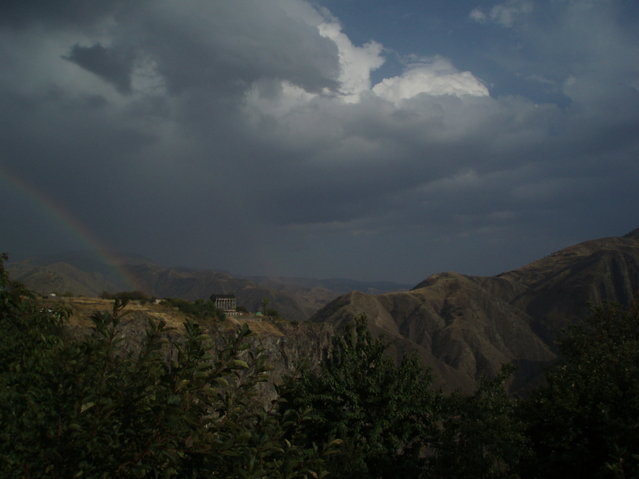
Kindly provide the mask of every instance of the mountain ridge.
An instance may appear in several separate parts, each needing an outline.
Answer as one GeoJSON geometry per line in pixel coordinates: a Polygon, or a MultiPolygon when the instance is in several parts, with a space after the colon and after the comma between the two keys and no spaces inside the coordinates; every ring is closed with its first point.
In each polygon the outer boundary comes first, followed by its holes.
{"type": "MultiPolygon", "coordinates": [[[[260,310],[264,299],[286,319],[297,321],[308,319],[329,324],[334,331],[361,314],[366,314],[372,333],[387,337],[390,354],[398,358],[408,351],[413,351],[431,368],[436,382],[446,389],[473,390],[482,376],[496,374],[505,363],[513,363],[517,368],[512,385],[512,390],[523,391],[534,386],[542,375],[543,368],[556,357],[556,340],[563,329],[588,314],[589,305],[610,301],[626,304],[631,302],[639,289],[639,228],[621,236],[589,240],[561,249],[521,267],[492,276],[467,275],[455,272],[444,272],[431,275],[410,289],[379,291],[380,282],[368,283],[349,280],[316,280],[300,278],[262,277],[235,277],[225,272],[184,268],[169,268],[141,260],[120,265],[120,269],[138,282],[149,296],[159,297],[206,298],[213,293],[235,293],[239,304],[252,311],[260,310]],[[362,291],[342,291],[350,285],[359,285],[362,291]]],[[[8,264],[13,278],[40,292],[50,292],[54,287],[60,291],[85,289],[84,295],[97,296],[108,287],[117,287],[102,271],[86,272],[71,264],[60,262],[41,264],[34,260],[8,264]]]]}
{"type": "Polygon", "coordinates": [[[50,255],[8,263],[7,267],[13,278],[23,283],[33,290],[42,294],[56,293],[92,297],[98,297],[104,292],[112,293],[131,289],[131,285],[125,283],[120,276],[125,275],[140,290],[150,297],[177,297],[185,299],[208,299],[211,294],[236,294],[239,304],[252,311],[259,311],[265,298],[269,301],[268,307],[277,311],[286,319],[299,321],[306,320],[321,307],[350,288],[358,288],[370,293],[379,293],[389,289],[401,289],[407,285],[380,281],[370,282],[344,279],[315,279],[259,276],[249,277],[235,276],[227,272],[183,267],[165,267],[138,256],[121,256],[115,272],[113,264],[109,264],[81,253],[71,253],[59,255],[50,255]]]}
{"type": "Polygon", "coordinates": [[[410,350],[416,353],[432,370],[436,380],[448,388],[472,391],[482,376],[496,374],[504,363],[513,363],[517,366],[512,389],[526,389],[538,381],[544,366],[554,359],[556,354],[556,340],[562,329],[588,314],[588,305],[610,301],[628,304],[639,289],[639,229],[623,236],[595,239],[573,245],[516,269],[493,276],[474,276],[453,272],[435,273],[408,291],[371,295],[352,293],[339,297],[312,316],[311,321],[332,323],[339,326],[364,313],[374,334],[386,336],[398,355],[410,350]]]}

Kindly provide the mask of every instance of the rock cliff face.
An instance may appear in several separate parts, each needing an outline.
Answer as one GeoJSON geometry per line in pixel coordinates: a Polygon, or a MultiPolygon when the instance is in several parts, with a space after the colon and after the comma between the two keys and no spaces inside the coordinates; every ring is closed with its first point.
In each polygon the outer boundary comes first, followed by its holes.
{"type": "Polygon", "coordinates": [[[481,376],[495,374],[503,364],[513,362],[517,368],[512,389],[526,389],[537,381],[544,365],[555,357],[555,341],[562,328],[588,314],[589,305],[609,301],[627,304],[639,289],[639,229],[625,236],[588,241],[559,251],[519,269],[491,277],[468,276],[456,273],[442,273],[431,276],[410,291],[374,295],[351,293],[341,296],[316,313],[310,320],[318,322],[328,322],[338,326],[360,314],[367,315],[373,333],[386,335],[396,353],[413,350],[431,367],[435,379],[446,389],[472,390],[481,376]]]}
{"type": "MultiPolygon", "coordinates": [[[[319,363],[325,350],[330,348],[331,340],[335,333],[335,326],[329,323],[296,322],[270,319],[257,320],[239,316],[222,320],[198,320],[199,324],[209,332],[214,344],[214,349],[219,349],[223,346],[225,337],[233,335],[240,325],[247,324],[253,333],[247,338],[250,348],[245,354],[261,351],[270,371],[269,380],[260,386],[261,396],[267,403],[276,397],[274,385],[279,383],[284,375],[292,373],[297,364],[301,362],[319,363]]],[[[184,332],[183,322],[189,317],[175,308],[162,304],[142,303],[133,300],[124,310],[119,327],[119,337],[124,340],[127,347],[136,350],[144,337],[148,321],[164,321],[172,337],[179,338],[184,332]]],[[[89,318],[95,312],[110,312],[114,301],[97,298],[74,297],[49,299],[45,300],[48,306],[61,305],[72,312],[67,333],[73,336],[83,336],[88,334],[92,325],[89,318]]],[[[246,358],[250,364],[254,362],[246,358]]]]}

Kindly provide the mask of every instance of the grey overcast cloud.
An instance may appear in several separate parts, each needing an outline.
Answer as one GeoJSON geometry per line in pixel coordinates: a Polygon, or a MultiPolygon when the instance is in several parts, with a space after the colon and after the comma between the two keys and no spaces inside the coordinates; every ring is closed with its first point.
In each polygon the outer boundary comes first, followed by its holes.
{"type": "Polygon", "coordinates": [[[162,264],[227,270],[232,273],[392,280],[415,284],[433,272],[453,270],[470,274],[495,274],[521,265],[570,244],[595,237],[621,235],[639,226],[639,2],[632,0],[316,0],[9,0],[0,3],[0,198],[3,213],[0,248],[13,258],[90,248],[140,254],[162,264]]]}

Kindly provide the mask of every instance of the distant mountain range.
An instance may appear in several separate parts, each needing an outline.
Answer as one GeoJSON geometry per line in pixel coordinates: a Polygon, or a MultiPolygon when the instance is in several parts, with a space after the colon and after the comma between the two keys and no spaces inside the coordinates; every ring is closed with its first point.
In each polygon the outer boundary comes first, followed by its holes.
{"type": "Polygon", "coordinates": [[[489,277],[470,276],[451,272],[432,275],[409,291],[372,295],[359,292],[351,292],[336,299],[317,312],[310,320],[331,323],[338,326],[361,314],[365,314],[373,331],[389,338],[392,350],[399,354],[412,349],[431,367],[436,380],[448,389],[472,390],[481,376],[495,374],[504,363],[514,363],[517,368],[512,389],[521,389],[534,385],[545,365],[555,357],[557,338],[563,328],[588,314],[590,306],[607,301],[628,304],[639,290],[639,229],[622,236],[589,241],[564,249],[516,270],[489,277]]]}
{"type": "MultiPolygon", "coordinates": [[[[472,276],[451,272],[432,275],[410,290],[404,285],[380,282],[372,283],[338,279],[320,280],[298,278],[236,277],[224,272],[163,267],[139,258],[122,259],[118,267],[146,293],[154,297],[208,298],[212,293],[234,293],[239,304],[253,311],[258,311],[264,298],[286,319],[319,322],[333,332],[362,313],[367,316],[371,330],[386,337],[390,345],[390,353],[398,356],[409,350],[417,353],[432,370],[436,382],[447,389],[472,390],[482,376],[495,374],[505,363],[513,363],[517,368],[512,385],[513,390],[524,390],[536,384],[544,367],[556,357],[556,340],[562,329],[588,314],[590,305],[611,301],[628,304],[639,290],[639,228],[622,237],[613,237],[587,241],[561,250],[521,268],[494,276],[472,276]]],[[[121,281],[112,270],[81,256],[29,260],[7,264],[13,278],[42,293],[69,292],[78,295],[97,296],[104,291],[123,291],[121,281]]],[[[305,339],[307,349],[317,356],[321,345],[312,348],[313,334],[305,339]]]]}
{"type": "Polygon", "coordinates": [[[237,277],[225,272],[184,268],[170,268],[158,265],[146,259],[132,256],[122,256],[118,261],[117,272],[113,267],[86,254],[76,253],[35,258],[7,264],[12,278],[23,283],[33,290],[43,294],[55,293],[94,297],[106,292],[117,292],[131,289],[131,285],[124,282],[123,274],[139,289],[151,297],[177,297],[187,299],[208,299],[211,294],[236,294],[239,304],[251,311],[259,310],[265,298],[269,300],[269,307],[278,311],[282,317],[292,320],[305,320],[331,300],[348,291],[356,290],[371,294],[408,289],[409,285],[386,282],[367,282],[344,279],[316,279],[256,276],[252,277],[237,277]]]}

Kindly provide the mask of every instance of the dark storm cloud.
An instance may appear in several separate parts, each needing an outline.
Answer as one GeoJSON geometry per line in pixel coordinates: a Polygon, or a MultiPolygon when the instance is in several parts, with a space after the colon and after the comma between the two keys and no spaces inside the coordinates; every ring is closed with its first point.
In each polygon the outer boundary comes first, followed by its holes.
{"type": "MultiPolygon", "coordinates": [[[[636,22],[624,17],[624,2],[565,1],[542,3],[552,15],[541,15],[538,2],[508,1],[487,5],[478,27],[508,41],[474,52],[478,58],[493,58],[509,81],[522,81],[521,95],[510,95],[481,81],[481,75],[455,68],[455,59],[414,57],[403,72],[380,87],[369,84],[370,73],[380,64],[384,49],[375,43],[354,46],[330,15],[301,0],[247,1],[162,0],[155,2],[105,2],[91,9],[69,1],[62,8],[68,17],[34,2],[6,4],[0,49],[7,66],[0,80],[0,104],[6,125],[0,132],[4,158],[12,171],[56,199],[115,248],[142,253],[165,262],[219,267],[246,272],[373,277],[419,281],[429,271],[444,269],[491,273],[511,267],[573,241],[603,234],[621,234],[635,226],[629,205],[637,204],[639,96],[636,22]],[[524,95],[531,84],[562,98],[555,103],[524,95]],[[40,24],[38,36],[13,27],[40,24]]],[[[466,15],[476,6],[469,2],[466,15]]]]}
{"type": "MultiPolygon", "coordinates": [[[[274,197],[277,207],[266,207],[265,215],[271,212],[281,221],[289,214],[288,222],[317,222],[335,220],[351,220],[392,207],[415,211],[418,205],[401,199],[410,196],[415,200],[450,195],[444,217],[469,198],[507,196],[510,184],[497,184],[490,176],[500,172],[515,171],[532,162],[554,161],[548,156],[544,143],[553,135],[549,132],[561,119],[561,113],[553,107],[536,107],[514,99],[495,100],[486,98],[460,100],[452,97],[423,96],[389,115],[379,115],[384,108],[378,99],[370,99],[357,106],[334,103],[323,115],[310,105],[307,116],[298,114],[293,123],[283,123],[280,131],[273,131],[272,136],[280,138],[279,144],[289,141],[306,131],[317,131],[332,118],[340,118],[340,130],[322,133],[326,143],[323,148],[307,153],[309,157],[300,159],[293,165],[274,166],[275,177],[283,178],[274,197]]],[[[441,207],[435,212],[425,211],[425,215],[442,215],[441,207]]],[[[526,177],[521,174],[517,181],[525,181],[526,177]]]]}
{"type": "Polygon", "coordinates": [[[125,93],[130,92],[131,82],[131,76],[133,67],[134,57],[131,53],[110,48],[106,48],[99,43],[89,46],[82,46],[77,44],[73,46],[68,56],[64,58],[97,75],[106,81],[113,84],[120,92],[125,93]]]}
{"type": "Polygon", "coordinates": [[[106,16],[118,11],[122,7],[128,4],[139,3],[135,0],[4,0],[0,6],[0,26],[8,26],[14,28],[23,28],[35,25],[48,25],[60,28],[78,26],[83,27],[94,24],[106,16]]]}
{"type": "Polygon", "coordinates": [[[195,1],[183,3],[164,1],[143,10],[126,31],[129,40],[140,45],[155,63],[171,92],[176,94],[196,90],[218,95],[242,92],[253,82],[261,78],[287,79],[310,91],[317,91],[325,87],[335,87],[338,69],[336,48],[331,42],[320,37],[315,26],[305,21],[308,7],[300,9],[297,2],[284,1],[270,2],[215,2],[195,1]]]}

